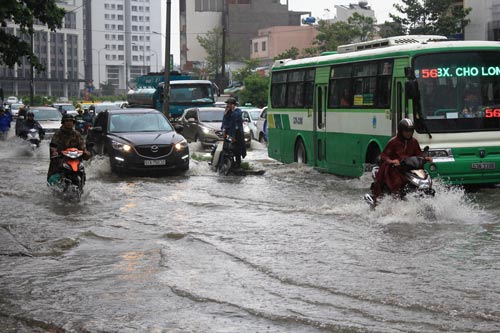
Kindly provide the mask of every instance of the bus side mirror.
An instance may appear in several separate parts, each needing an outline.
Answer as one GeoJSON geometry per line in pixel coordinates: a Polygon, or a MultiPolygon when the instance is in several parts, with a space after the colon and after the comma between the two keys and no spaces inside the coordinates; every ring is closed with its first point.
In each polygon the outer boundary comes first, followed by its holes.
{"type": "Polygon", "coordinates": [[[407,98],[412,100],[419,99],[420,96],[418,87],[418,83],[414,80],[408,81],[406,81],[405,86],[405,90],[407,98]]]}
{"type": "Polygon", "coordinates": [[[411,67],[405,67],[404,70],[405,76],[408,80],[412,80],[416,79],[414,69],[411,67]]]}

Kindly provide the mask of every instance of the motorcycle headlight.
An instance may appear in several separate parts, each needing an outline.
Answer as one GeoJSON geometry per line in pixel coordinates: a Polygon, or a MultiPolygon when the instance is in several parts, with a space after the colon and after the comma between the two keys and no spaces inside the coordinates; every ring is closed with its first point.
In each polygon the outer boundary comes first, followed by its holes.
{"type": "Polygon", "coordinates": [[[180,151],[186,149],[188,146],[188,144],[186,140],[184,138],[183,140],[175,144],[174,147],[176,151],[180,151]]]}
{"type": "Polygon", "coordinates": [[[132,150],[132,146],[116,141],[113,140],[111,144],[112,144],[112,147],[116,150],[122,151],[124,152],[128,152],[132,150]]]}

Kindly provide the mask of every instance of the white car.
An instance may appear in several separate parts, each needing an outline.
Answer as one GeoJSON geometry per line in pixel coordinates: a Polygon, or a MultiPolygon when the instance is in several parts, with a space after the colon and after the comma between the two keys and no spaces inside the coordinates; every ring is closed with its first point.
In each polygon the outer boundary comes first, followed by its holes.
{"type": "Polygon", "coordinates": [[[19,101],[17,97],[13,96],[9,96],[5,102],[8,104],[18,103],[19,101]]]}
{"type": "Polygon", "coordinates": [[[10,106],[10,111],[13,117],[18,117],[19,109],[22,105],[23,106],[25,105],[22,103],[12,103],[10,106]]]}
{"type": "Polygon", "coordinates": [[[53,107],[42,107],[32,106],[29,111],[33,112],[35,120],[39,122],[45,132],[45,136],[44,139],[51,139],[55,132],[61,127],[61,123],[62,115],[59,110],[53,107]]]}
{"type": "Polygon", "coordinates": [[[267,106],[263,108],[261,114],[260,112],[259,118],[256,123],[257,131],[258,131],[258,135],[257,137],[259,142],[263,143],[267,142],[267,114],[267,106]]]}
{"type": "Polygon", "coordinates": [[[253,140],[258,140],[259,136],[258,135],[258,130],[256,126],[257,122],[262,111],[262,109],[254,107],[239,107],[242,111],[242,117],[244,122],[246,122],[251,131],[251,135],[253,140]]]}

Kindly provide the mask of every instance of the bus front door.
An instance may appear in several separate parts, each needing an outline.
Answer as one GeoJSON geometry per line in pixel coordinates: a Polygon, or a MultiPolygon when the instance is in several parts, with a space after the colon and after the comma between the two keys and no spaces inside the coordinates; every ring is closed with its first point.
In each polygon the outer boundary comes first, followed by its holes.
{"type": "Polygon", "coordinates": [[[392,122],[392,136],[395,136],[397,133],[397,126],[399,122],[404,116],[405,112],[409,112],[404,108],[407,108],[407,101],[405,104],[405,90],[404,92],[405,83],[407,79],[405,77],[401,78],[396,78],[394,82],[394,86],[393,93],[394,98],[392,100],[392,112],[391,116],[392,122]]]}
{"type": "Polygon", "coordinates": [[[313,165],[319,168],[327,168],[326,148],[327,144],[326,127],[326,112],[327,84],[316,84],[315,87],[316,92],[315,97],[314,120],[314,131],[313,135],[314,149],[314,163],[313,165]]]}

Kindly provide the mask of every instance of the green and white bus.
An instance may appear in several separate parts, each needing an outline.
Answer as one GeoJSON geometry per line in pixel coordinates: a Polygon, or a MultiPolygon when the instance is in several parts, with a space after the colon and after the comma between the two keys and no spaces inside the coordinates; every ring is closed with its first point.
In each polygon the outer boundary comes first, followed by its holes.
{"type": "Polygon", "coordinates": [[[343,176],[359,177],[374,163],[390,138],[396,134],[397,123],[403,118],[412,118],[416,126],[415,136],[423,147],[429,146],[435,163],[429,170],[434,177],[440,177],[451,184],[475,184],[500,183],[500,43],[481,41],[452,41],[440,36],[400,36],[338,47],[338,51],[306,59],[276,61],[271,71],[270,92],[268,107],[268,156],[285,163],[305,163],[327,172],[343,176]]]}

